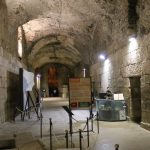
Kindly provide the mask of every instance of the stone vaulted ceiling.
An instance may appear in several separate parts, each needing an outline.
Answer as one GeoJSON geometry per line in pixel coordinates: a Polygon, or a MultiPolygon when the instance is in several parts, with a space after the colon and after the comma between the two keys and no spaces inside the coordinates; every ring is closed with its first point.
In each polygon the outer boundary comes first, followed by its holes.
{"type": "MultiPolygon", "coordinates": [[[[112,29],[115,24],[114,18],[116,14],[119,14],[120,10],[125,10],[123,9],[126,5],[126,1],[121,3],[120,0],[7,0],[8,14],[10,25],[10,29],[17,29],[21,24],[25,34],[26,41],[27,47],[26,45],[25,53],[30,64],[35,68],[40,67],[48,63],[59,63],[64,64],[69,66],[73,66],[80,62],[87,64],[93,64],[96,60],[95,54],[98,54],[100,50],[105,50],[112,41],[112,35],[114,31],[112,29]]],[[[123,23],[127,20],[121,17],[120,17],[123,23]]],[[[121,30],[126,27],[122,27],[121,30]]]]}

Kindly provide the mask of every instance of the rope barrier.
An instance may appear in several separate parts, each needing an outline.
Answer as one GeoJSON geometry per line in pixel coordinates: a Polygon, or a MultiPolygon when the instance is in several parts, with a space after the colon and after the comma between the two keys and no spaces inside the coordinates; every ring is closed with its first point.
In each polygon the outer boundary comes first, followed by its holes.
{"type": "Polygon", "coordinates": [[[17,106],[16,108],[19,112],[24,113],[24,111],[20,110],[17,106]]]}
{"type": "Polygon", "coordinates": [[[52,128],[52,134],[54,137],[54,138],[58,145],[61,145],[63,143],[59,142],[58,138],[57,140],[57,137],[54,130],[53,125],[52,128]]]}
{"type": "MultiPolygon", "coordinates": [[[[93,148],[96,142],[90,146],[89,137],[90,136],[89,133],[86,134],[88,135],[83,134],[81,134],[85,132],[89,132],[89,122],[90,124],[89,120],[92,120],[87,118],[87,121],[86,121],[84,126],[83,122],[81,122],[73,118],[71,119],[74,119],[77,123],[81,123],[81,124],[83,127],[82,131],[81,129],[76,129],[78,128],[74,122],[73,125],[77,131],[75,132],[80,134],[79,138],[80,136],[80,140],[79,142],[80,146],[80,150],[82,150],[83,147],[84,149],[85,150],[90,150],[90,148],[93,148]],[[87,131],[83,131],[86,129],[87,126],[87,131]],[[84,140],[87,138],[87,141],[84,140]]],[[[52,125],[52,134],[56,142],[59,146],[65,143],[65,137],[64,135],[64,139],[62,140],[60,140],[63,142],[59,142],[61,141],[56,137],[58,137],[56,134],[55,130],[52,125]]],[[[23,111],[20,109],[16,107],[17,110],[22,113],[26,113],[31,112],[31,108],[33,107],[30,107],[29,111],[28,109],[24,111],[23,111]]],[[[40,116],[41,120],[40,118],[41,122],[41,129],[43,125],[43,119],[47,119],[49,117],[46,117],[40,116]]],[[[68,140],[69,142],[69,138],[67,137],[66,145],[67,149],[69,146],[67,142],[68,140]]],[[[39,108],[39,104],[36,104],[36,108],[39,108]]],[[[42,134],[41,132],[41,136],[42,138],[42,134]]],[[[71,146],[73,144],[72,142],[71,146]]],[[[42,128],[41,131],[42,133],[42,128]]],[[[94,136],[96,135],[91,135],[94,136]]],[[[52,150],[51,148],[50,150],[52,150]]],[[[116,150],[118,150],[117,148],[116,150]]],[[[65,135],[65,132],[64,134],[65,135]]],[[[96,138],[97,140],[97,137],[96,138]]]]}
{"type": "MultiPolygon", "coordinates": [[[[30,106],[28,109],[22,110],[17,107],[16,106],[16,110],[17,110],[22,113],[27,113],[31,112],[31,108],[35,108],[38,109],[39,107],[40,106],[33,107],[35,106],[30,106]]],[[[35,104],[38,105],[40,104],[35,104]]]]}

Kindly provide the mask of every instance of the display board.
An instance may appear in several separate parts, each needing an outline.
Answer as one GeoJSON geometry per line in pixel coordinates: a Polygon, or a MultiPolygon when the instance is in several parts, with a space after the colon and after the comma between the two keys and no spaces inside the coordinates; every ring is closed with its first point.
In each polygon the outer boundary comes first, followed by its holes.
{"type": "Polygon", "coordinates": [[[89,106],[91,102],[91,83],[90,78],[70,78],[69,81],[69,87],[70,101],[71,107],[89,107],[89,106]]]}
{"type": "Polygon", "coordinates": [[[28,71],[22,68],[21,67],[19,71],[20,85],[20,98],[22,102],[22,110],[26,109],[25,108],[26,103],[27,99],[27,91],[32,91],[32,89],[34,85],[34,73],[28,71]]]}

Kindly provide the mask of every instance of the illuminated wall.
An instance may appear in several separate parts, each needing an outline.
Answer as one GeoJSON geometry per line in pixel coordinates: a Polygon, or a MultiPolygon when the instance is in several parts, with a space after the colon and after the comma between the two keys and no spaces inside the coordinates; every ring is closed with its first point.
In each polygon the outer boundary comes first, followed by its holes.
{"type": "Polygon", "coordinates": [[[100,61],[100,59],[98,63],[91,66],[91,71],[92,81],[96,83],[97,82],[101,83],[99,87],[97,87],[97,91],[100,92],[105,92],[108,85],[112,91],[113,92],[122,92],[124,95],[126,102],[128,106],[128,112],[129,118],[132,114],[131,99],[131,87],[129,78],[134,77],[138,77],[140,78],[141,86],[141,109],[142,107],[141,114],[141,125],[145,128],[150,129],[150,116],[149,118],[150,110],[150,104],[149,100],[150,96],[150,34],[142,37],[138,37],[130,39],[127,41],[127,45],[111,54],[110,54],[106,60],[100,61]]]}

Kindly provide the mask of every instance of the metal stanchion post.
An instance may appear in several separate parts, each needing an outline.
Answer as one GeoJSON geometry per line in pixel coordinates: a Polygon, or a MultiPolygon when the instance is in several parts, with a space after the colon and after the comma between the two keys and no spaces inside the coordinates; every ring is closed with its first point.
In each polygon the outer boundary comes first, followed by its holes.
{"type": "Polygon", "coordinates": [[[99,115],[97,111],[97,125],[98,135],[99,133],[99,115]]]}
{"type": "MultiPolygon", "coordinates": [[[[71,140],[70,138],[71,144],[71,149],[73,145],[72,140],[73,129],[72,126],[72,116],[73,115],[69,114],[69,122],[70,132],[70,136],[71,140]]],[[[68,90],[69,94],[68,92],[69,96],[69,109],[71,112],[71,101],[70,94],[70,90],[69,77],[68,78],[68,90]]]]}
{"type": "Polygon", "coordinates": [[[43,119],[42,113],[40,113],[40,133],[42,139],[42,131],[43,119]]]}
{"type": "Polygon", "coordinates": [[[65,139],[66,137],[66,148],[68,148],[68,130],[66,130],[65,139]]]}
{"type": "Polygon", "coordinates": [[[80,150],[82,150],[82,132],[80,128],[79,130],[79,144],[80,150]]]}
{"type": "Polygon", "coordinates": [[[70,134],[74,133],[73,132],[72,123],[72,116],[73,115],[69,114],[69,120],[70,130],[70,134]]]}
{"type": "Polygon", "coordinates": [[[72,125],[72,116],[73,115],[69,114],[69,119],[70,131],[70,137],[71,141],[70,139],[71,143],[71,148],[72,146],[72,136],[73,132],[72,125]]]}
{"type": "Polygon", "coordinates": [[[73,146],[72,137],[72,133],[70,133],[70,137],[71,145],[71,149],[73,146]]]}
{"type": "Polygon", "coordinates": [[[115,150],[119,150],[119,144],[115,144],[115,150]]]}
{"type": "Polygon", "coordinates": [[[21,111],[21,121],[23,121],[23,115],[21,111]]]}
{"type": "Polygon", "coordinates": [[[52,150],[52,119],[51,118],[49,119],[50,125],[50,150],[52,150]]]}
{"type": "Polygon", "coordinates": [[[91,118],[91,131],[93,131],[93,118],[91,118]]]}
{"type": "Polygon", "coordinates": [[[89,121],[87,117],[87,142],[89,148],[89,121]]]}

